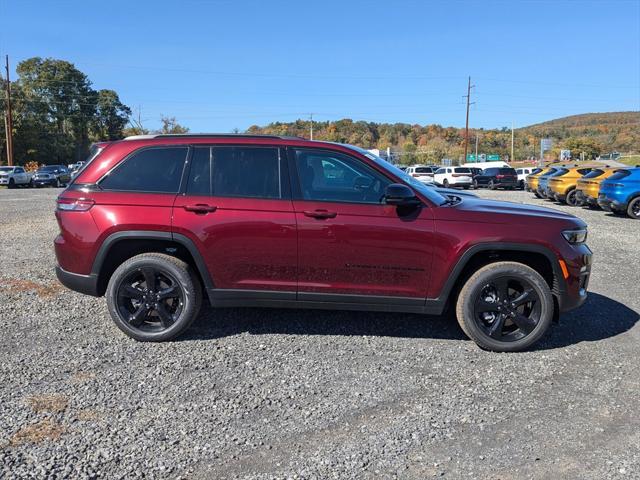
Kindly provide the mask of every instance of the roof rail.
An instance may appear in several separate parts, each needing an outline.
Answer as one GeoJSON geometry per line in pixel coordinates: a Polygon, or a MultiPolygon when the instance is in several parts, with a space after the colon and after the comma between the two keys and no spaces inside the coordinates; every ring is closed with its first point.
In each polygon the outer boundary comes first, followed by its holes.
{"type": "Polygon", "coordinates": [[[282,139],[289,139],[304,140],[304,137],[290,136],[284,136],[260,134],[246,134],[224,133],[186,133],[184,134],[160,134],[140,135],[130,136],[123,139],[126,140],[150,139],[157,138],[191,138],[214,137],[227,137],[250,138],[282,139]]]}

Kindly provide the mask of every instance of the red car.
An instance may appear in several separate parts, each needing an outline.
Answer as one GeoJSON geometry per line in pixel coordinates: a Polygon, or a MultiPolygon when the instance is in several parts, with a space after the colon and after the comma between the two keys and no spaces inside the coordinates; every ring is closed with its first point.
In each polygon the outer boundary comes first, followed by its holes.
{"type": "Polygon", "coordinates": [[[352,146],[287,137],[236,135],[157,135],[130,138],[107,144],[58,198],[56,216],[61,230],[55,241],[58,279],[67,287],[86,294],[107,297],[108,308],[117,326],[129,336],[141,341],[160,341],[175,338],[195,320],[204,296],[213,307],[251,306],[408,312],[439,315],[452,306],[465,333],[483,348],[501,351],[517,351],[528,347],[539,339],[558,315],[585,302],[592,255],[586,244],[586,223],[573,216],[546,208],[460,196],[445,197],[371,153],[352,146]]]}

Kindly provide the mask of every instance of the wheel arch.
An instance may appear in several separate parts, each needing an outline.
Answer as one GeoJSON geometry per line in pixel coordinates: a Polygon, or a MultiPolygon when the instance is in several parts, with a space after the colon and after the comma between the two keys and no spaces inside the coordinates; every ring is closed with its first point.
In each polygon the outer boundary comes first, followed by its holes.
{"type": "Polygon", "coordinates": [[[488,264],[503,261],[515,261],[528,266],[540,273],[549,286],[556,305],[565,288],[564,278],[558,262],[558,257],[548,248],[542,245],[510,243],[481,243],[473,246],[466,250],[459,258],[439,294],[438,300],[444,303],[453,301],[468,278],[478,269],[488,264]]]}
{"type": "Polygon", "coordinates": [[[198,276],[204,288],[209,289],[214,288],[214,284],[207,267],[199,251],[193,242],[186,236],[169,232],[157,231],[124,231],[111,234],[103,241],[94,260],[91,272],[97,279],[97,293],[100,297],[105,293],[108,282],[116,268],[129,258],[139,254],[153,252],[164,253],[179,258],[189,264],[198,276]]]}

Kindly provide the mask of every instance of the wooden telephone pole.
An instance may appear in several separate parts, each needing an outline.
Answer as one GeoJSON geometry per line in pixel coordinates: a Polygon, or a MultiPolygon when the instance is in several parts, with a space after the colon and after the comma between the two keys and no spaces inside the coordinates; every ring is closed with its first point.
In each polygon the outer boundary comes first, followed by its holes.
{"type": "Polygon", "coordinates": [[[5,65],[6,73],[6,103],[5,122],[7,153],[7,162],[8,166],[13,166],[13,154],[12,131],[12,115],[11,96],[11,92],[9,72],[9,64],[8,55],[6,55],[6,61],[5,65]]]}
{"type": "MultiPolygon", "coordinates": [[[[470,94],[471,88],[475,87],[475,85],[471,85],[471,80],[469,75],[468,82],[468,88],[467,95],[465,96],[467,100],[466,105],[466,118],[465,131],[464,154],[463,163],[466,163],[467,159],[468,146],[469,134],[468,136],[469,122],[469,115],[470,105],[476,102],[470,102],[470,94]]],[[[477,163],[477,157],[476,160],[477,163]]]]}

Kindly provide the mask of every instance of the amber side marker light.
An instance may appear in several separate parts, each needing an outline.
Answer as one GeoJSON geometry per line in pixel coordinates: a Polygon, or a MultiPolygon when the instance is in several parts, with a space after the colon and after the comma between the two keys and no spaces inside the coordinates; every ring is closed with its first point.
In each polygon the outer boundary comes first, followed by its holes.
{"type": "Polygon", "coordinates": [[[563,259],[559,259],[559,264],[561,268],[563,276],[565,280],[569,278],[569,272],[566,263],[563,259]]]}

